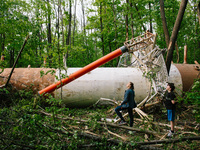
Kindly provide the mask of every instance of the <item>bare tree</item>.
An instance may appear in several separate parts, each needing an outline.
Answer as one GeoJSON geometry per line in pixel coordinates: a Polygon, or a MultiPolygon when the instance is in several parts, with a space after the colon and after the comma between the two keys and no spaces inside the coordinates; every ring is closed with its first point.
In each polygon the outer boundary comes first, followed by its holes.
{"type": "Polygon", "coordinates": [[[175,47],[175,43],[177,39],[178,34],[180,27],[184,14],[187,4],[188,0],[182,0],[180,6],[179,10],[175,23],[172,33],[172,35],[171,35],[169,44],[168,49],[166,64],[167,70],[169,75],[170,68],[171,66],[171,62],[173,59],[173,52],[175,47]]]}

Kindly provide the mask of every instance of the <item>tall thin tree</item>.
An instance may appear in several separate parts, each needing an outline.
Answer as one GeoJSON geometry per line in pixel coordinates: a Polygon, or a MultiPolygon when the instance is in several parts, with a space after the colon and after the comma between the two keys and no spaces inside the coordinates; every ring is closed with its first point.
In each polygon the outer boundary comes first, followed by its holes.
{"type": "Polygon", "coordinates": [[[74,46],[74,39],[75,35],[76,23],[76,10],[77,0],[75,0],[74,4],[75,2],[74,7],[74,21],[73,34],[73,39],[72,42],[74,46]]]}
{"type": "Polygon", "coordinates": [[[131,12],[130,10],[131,14],[131,30],[132,38],[134,38],[134,33],[133,20],[134,19],[132,10],[133,8],[133,2],[131,0],[130,5],[131,12]]]}
{"type": "Polygon", "coordinates": [[[100,19],[101,33],[102,47],[102,52],[104,57],[105,53],[104,46],[104,42],[103,29],[103,22],[102,15],[102,11],[103,5],[102,7],[102,2],[100,2],[100,19]]]}
{"type": "MultiPolygon", "coordinates": [[[[71,27],[72,13],[71,9],[72,5],[72,4],[71,0],[69,0],[69,21],[68,30],[68,34],[66,40],[66,44],[68,47],[67,48],[67,52],[64,57],[66,58],[64,60],[66,59],[67,60],[68,57],[69,51],[71,44],[71,27]]],[[[64,61],[65,64],[64,65],[68,64],[66,63],[68,62],[67,61],[64,61]]]]}
{"type": "Polygon", "coordinates": [[[125,17],[125,21],[126,35],[126,42],[129,38],[128,37],[128,20],[129,6],[129,0],[126,0],[126,2],[127,6],[126,4],[127,8],[126,6],[127,11],[124,12],[126,12],[125,17]]]}
{"type": "Polygon", "coordinates": [[[182,0],[180,6],[179,10],[174,26],[171,37],[170,36],[170,41],[169,43],[167,56],[166,65],[168,73],[169,75],[171,64],[172,59],[173,61],[173,52],[175,47],[175,43],[177,39],[178,34],[180,27],[184,14],[187,4],[188,0],[182,0]]]}
{"type": "Polygon", "coordinates": [[[47,0],[47,11],[48,9],[47,16],[47,20],[48,18],[47,23],[47,34],[48,44],[47,53],[49,65],[51,67],[52,64],[51,63],[52,56],[50,51],[52,47],[52,37],[51,33],[52,35],[51,30],[51,8],[49,0],[47,0]]]}
{"type": "Polygon", "coordinates": [[[169,33],[166,20],[164,6],[164,1],[162,0],[158,1],[160,2],[160,9],[161,17],[163,26],[164,36],[165,34],[165,39],[167,47],[168,47],[170,39],[169,33]]]}

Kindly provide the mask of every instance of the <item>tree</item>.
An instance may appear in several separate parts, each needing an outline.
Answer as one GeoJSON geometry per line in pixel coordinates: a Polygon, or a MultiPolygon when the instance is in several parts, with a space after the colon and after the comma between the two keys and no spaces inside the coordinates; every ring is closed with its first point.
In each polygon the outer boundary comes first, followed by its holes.
{"type": "Polygon", "coordinates": [[[166,64],[168,73],[169,74],[171,63],[171,62],[173,58],[173,52],[175,47],[175,43],[177,39],[179,28],[180,30],[180,27],[183,17],[187,4],[188,0],[182,0],[181,3],[180,7],[176,20],[172,33],[172,35],[171,35],[169,44],[168,49],[166,64]]]}
{"type": "Polygon", "coordinates": [[[199,1],[197,8],[197,10],[199,23],[200,26],[200,2],[199,1]]]}
{"type": "Polygon", "coordinates": [[[69,19],[68,32],[66,40],[67,52],[64,57],[64,64],[68,63],[67,62],[65,59],[69,60],[68,59],[69,53],[69,49],[71,49],[71,27],[72,13],[71,9],[72,5],[71,0],[69,0],[69,19]]]}
{"type": "Polygon", "coordinates": [[[165,34],[165,39],[167,47],[168,47],[170,38],[168,29],[165,15],[164,5],[164,1],[162,0],[160,0],[160,9],[161,17],[163,26],[164,36],[165,34]]]}

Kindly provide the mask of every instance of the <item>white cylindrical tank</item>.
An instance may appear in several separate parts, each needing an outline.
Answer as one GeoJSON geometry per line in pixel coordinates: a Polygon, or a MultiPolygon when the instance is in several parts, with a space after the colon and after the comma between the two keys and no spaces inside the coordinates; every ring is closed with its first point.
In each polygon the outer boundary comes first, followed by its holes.
{"type": "MultiPolygon", "coordinates": [[[[136,96],[135,98],[136,102],[139,102],[147,96],[150,87],[150,83],[148,79],[144,77],[142,73],[139,69],[135,68],[98,68],[94,70],[79,78],[57,90],[54,92],[56,98],[61,98],[61,90],[62,92],[62,97],[63,101],[66,105],[71,107],[82,106],[82,107],[91,105],[95,103],[101,98],[106,98],[118,100],[122,101],[123,99],[124,93],[126,89],[126,86],[128,82],[133,82],[134,84],[136,96]]],[[[69,75],[74,72],[81,68],[68,68],[67,73],[69,75]]],[[[57,71],[56,75],[59,76],[59,72],[57,71]]],[[[64,70],[62,73],[65,74],[64,70]]]]}
{"type": "MultiPolygon", "coordinates": [[[[121,101],[123,100],[124,93],[126,89],[127,82],[133,82],[135,89],[135,99],[138,104],[140,102],[149,95],[150,85],[149,79],[144,77],[142,72],[137,68],[129,68],[98,68],[75,80],[59,89],[54,92],[56,98],[61,98],[61,92],[62,94],[62,99],[64,103],[65,103],[67,107],[82,107],[89,106],[96,103],[100,98],[106,98],[113,99],[121,101]]],[[[172,64],[171,69],[170,75],[167,80],[174,83],[177,91],[180,95],[182,90],[183,85],[181,75],[179,71],[176,66],[172,64]]],[[[69,75],[81,68],[68,68],[67,75],[69,75]]],[[[57,71],[55,75],[59,76],[59,71],[57,71]]],[[[66,75],[65,71],[60,72],[66,75]]]]}

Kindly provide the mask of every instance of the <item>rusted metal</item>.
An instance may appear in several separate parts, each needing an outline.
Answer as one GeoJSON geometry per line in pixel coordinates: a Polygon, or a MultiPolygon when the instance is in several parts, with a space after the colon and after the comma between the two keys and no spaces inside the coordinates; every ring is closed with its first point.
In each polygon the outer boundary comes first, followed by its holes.
{"type": "MultiPolygon", "coordinates": [[[[60,98],[62,93],[62,98],[64,103],[68,106],[80,107],[81,106],[88,106],[93,104],[100,98],[107,98],[119,100],[123,99],[124,90],[127,82],[132,81],[135,87],[136,99],[137,102],[141,102],[145,97],[149,95],[150,81],[144,77],[142,72],[137,68],[128,67],[130,68],[98,68],[90,72],[76,80],[63,87],[61,93],[61,89],[55,91],[53,95],[57,98],[60,98]]],[[[15,68],[15,69],[11,78],[10,83],[12,87],[18,90],[26,89],[30,89],[37,93],[37,91],[42,89],[56,82],[55,75],[59,76],[59,70],[56,71],[56,74],[51,75],[50,73],[41,77],[40,71],[48,72],[53,69],[39,68],[15,68]]],[[[192,85],[194,80],[197,76],[199,72],[194,68],[200,65],[190,64],[172,64],[169,78],[169,82],[174,82],[177,89],[185,91],[189,90],[192,85]]],[[[0,85],[5,84],[12,68],[5,68],[3,72],[0,75],[0,85]]],[[[62,70],[62,74],[69,75],[80,68],[68,68],[67,73],[62,70]]]]}
{"type": "MultiPolygon", "coordinates": [[[[11,78],[9,84],[11,84],[13,88],[17,89],[18,90],[26,89],[30,89],[34,91],[35,92],[44,88],[49,85],[53,84],[54,82],[54,75],[49,74],[42,76],[44,77],[40,77],[41,75],[40,71],[44,71],[45,74],[48,70],[49,71],[53,69],[39,68],[15,68],[15,70],[14,70],[11,78]]],[[[10,74],[12,68],[5,68],[3,72],[0,75],[0,85],[4,85],[7,81],[10,74]]]]}
{"type": "MultiPolygon", "coordinates": [[[[159,48],[155,45],[156,35],[148,32],[148,33],[125,42],[127,48],[129,53],[122,56],[120,60],[119,67],[113,68],[95,68],[108,61],[113,57],[121,55],[122,51],[119,49],[115,51],[112,55],[106,56],[102,59],[96,61],[99,63],[94,62],[83,68],[69,68],[65,71],[56,70],[56,74],[50,74],[40,77],[40,71],[47,72],[52,69],[36,68],[16,68],[11,79],[11,85],[17,89],[27,89],[29,88],[36,92],[40,90],[39,94],[42,94],[52,92],[56,98],[61,98],[67,107],[82,107],[89,106],[96,103],[101,98],[106,98],[119,100],[123,100],[124,91],[128,82],[134,82],[136,96],[135,99],[138,103],[146,103],[152,100],[157,96],[162,96],[162,94],[166,88],[166,82],[174,82],[178,94],[182,94],[182,91],[186,91],[189,90],[193,83],[195,78],[199,78],[199,64],[194,65],[186,64],[172,64],[170,69],[169,76],[166,67],[164,59],[162,54],[163,50],[159,48]],[[56,80],[55,76],[60,77],[60,73],[68,78],[56,80]],[[133,57],[129,57],[130,54],[133,57]],[[63,87],[60,89],[57,87],[63,87]]],[[[0,86],[5,84],[11,69],[5,69],[3,73],[0,76],[0,86]]]]}
{"type": "Polygon", "coordinates": [[[187,64],[187,45],[185,45],[184,48],[184,64],[187,64]]]}
{"type": "Polygon", "coordinates": [[[183,91],[188,91],[190,89],[193,84],[195,79],[200,78],[199,76],[198,78],[199,71],[194,68],[199,67],[199,65],[193,64],[174,64],[179,71],[180,72],[183,86],[183,91]]]}

